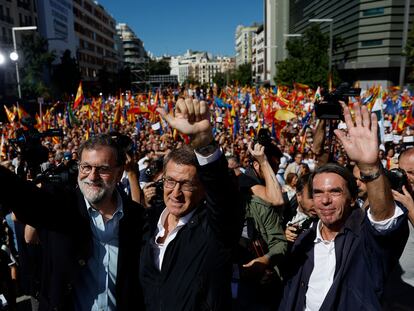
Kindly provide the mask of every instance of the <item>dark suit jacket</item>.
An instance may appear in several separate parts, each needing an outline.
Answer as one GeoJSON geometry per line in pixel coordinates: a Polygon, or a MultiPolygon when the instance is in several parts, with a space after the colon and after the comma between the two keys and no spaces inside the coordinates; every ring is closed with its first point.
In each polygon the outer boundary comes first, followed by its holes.
{"type": "Polygon", "coordinates": [[[168,310],[175,311],[194,310],[198,311],[207,310],[231,310],[231,249],[237,242],[240,235],[241,219],[240,196],[228,173],[227,162],[223,156],[219,160],[199,168],[199,175],[207,193],[206,201],[198,207],[189,222],[180,230],[175,238],[168,246],[163,261],[161,271],[155,266],[152,242],[157,221],[160,215],[159,211],[150,216],[151,220],[147,231],[144,235],[144,243],[141,257],[140,278],[144,292],[145,302],[147,310],[168,310]]]}
{"type": "MultiPolygon", "coordinates": [[[[48,192],[37,188],[32,184],[21,180],[15,175],[0,166],[0,202],[13,210],[19,220],[39,229],[43,254],[43,263],[41,279],[40,310],[72,310],[73,292],[73,287],[92,253],[92,237],[89,218],[83,196],[79,190],[69,191],[57,187],[48,192]]],[[[143,216],[143,208],[122,195],[124,215],[119,224],[119,242],[118,267],[116,285],[117,310],[143,310],[143,300],[138,278],[140,243],[142,238],[143,216]]]]}
{"type": "MultiPolygon", "coordinates": [[[[384,286],[384,282],[393,267],[398,261],[408,237],[408,230],[406,214],[399,217],[395,226],[391,229],[380,232],[373,227],[367,217],[366,212],[359,208],[355,208],[347,219],[343,231],[336,236],[335,243],[336,264],[333,283],[320,309],[324,311],[333,310],[337,311],[360,310],[381,310],[380,301],[384,286]]],[[[314,263],[314,240],[316,236],[316,221],[311,229],[304,232],[296,241],[288,261],[291,266],[291,274],[284,291],[284,296],[279,309],[283,311],[304,310],[308,284],[314,263]]]]}

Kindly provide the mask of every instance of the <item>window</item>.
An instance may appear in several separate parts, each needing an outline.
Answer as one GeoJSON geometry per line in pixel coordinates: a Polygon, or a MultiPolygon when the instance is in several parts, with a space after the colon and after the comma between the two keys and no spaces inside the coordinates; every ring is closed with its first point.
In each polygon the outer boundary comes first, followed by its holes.
{"type": "Polygon", "coordinates": [[[365,10],[362,11],[362,15],[365,16],[369,16],[380,15],[384,14],[384,8],[382,7],[378,8],[374,8],[365,10]]]}
{"type": "Polygon", "coordinates": [[[383,44],[383,40],[381,39],[377,39],[379,40],[369,40],[361,41],[361,47],[367,47],[378,46],[383,44]]]}

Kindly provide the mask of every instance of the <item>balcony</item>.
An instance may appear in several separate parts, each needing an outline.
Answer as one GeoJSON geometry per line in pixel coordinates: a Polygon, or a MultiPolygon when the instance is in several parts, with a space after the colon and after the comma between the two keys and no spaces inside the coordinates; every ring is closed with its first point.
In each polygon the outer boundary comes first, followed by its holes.
{"type": "Polygon", "coordinates": [[[27,9],[25,10],[30,10],[30,2],[28,1],[18,0],[17,2],[17,6],[20,8],[27,9]]]}
{"type": "Polygon", "coordinates": [[[0,13],[0,20],[13,25],[14,23],[14,22],[13,18],[9,17],[11,16],[1,15],[0,13]]]}

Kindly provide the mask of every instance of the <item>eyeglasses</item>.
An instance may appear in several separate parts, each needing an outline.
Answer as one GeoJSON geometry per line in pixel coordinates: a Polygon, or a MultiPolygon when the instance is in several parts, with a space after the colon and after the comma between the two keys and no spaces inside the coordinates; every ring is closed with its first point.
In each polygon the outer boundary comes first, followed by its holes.
{"type": "Polygon", "coordinates": [[[177,183],[180,185],[180,189],[183,191],[187,191],[191,192],[197,189],[197,186],[193,185],[191,182],[187,181],[177,181],[169,177],[164,177],[162,180],[165,188],[172,189],[174,189],[177,183]]]}
{"type": "Polygon", "coordinates": [[[107,176],[111,174],[113,169],[112,167],[108,166],[94,166],[86,164],[79,164],[78,167],[79,167],[79,171],[83,174],[88,175],[91,173],[93,168],[95,168],[95,171],[101,176],[107,176]]]}

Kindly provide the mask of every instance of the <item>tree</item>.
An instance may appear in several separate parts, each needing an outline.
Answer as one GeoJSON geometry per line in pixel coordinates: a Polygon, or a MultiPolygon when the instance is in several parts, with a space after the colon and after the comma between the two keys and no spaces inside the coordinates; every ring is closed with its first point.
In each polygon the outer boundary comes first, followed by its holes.
{"type": "MultiPolygon", "coordinates": [[[[293,39],[287,41],[287,49],[289,53],[289,57],[285,60],[277,64],[277,74],[275,78],[276,83],[286,85],[292,86],[295,81],[309,85],[314,88],[318,86],[322,86],[326,87],[328,83],[329,55],[328,56],[329,36],[321,32],[318,24],[315,24],[304,32],[302,37],[293,39]]],[[[335,70],[333,72],[334,84],[338,84],[338,76],[335,70]]],[[[341,42],[341,40],[337,40],[337,42],[341,42]]]]}
{"type": "Polygon", "coordinates": [[[121,69],[120,70],[118,75],[119,77],[119,87],[124,90],[129,90],[131,89],[131,85],[132,79],[131,71],[130,67],[126,66],[121,69]]]}
{"type": "MultiPolygon", "coordinates": [[[[115,83],[115,79],[114,75],[109,72],[106,66],[106,64],[99,69],[98,74],[98,84],[100,87],[99,92],[101,92],[106,95],[107,94],[115,94],[118,92],[117,88],[117,84],[115,83]]],[[[95,93],[98,93],[97,89],[96,91],[95,89],[95,93]]]]}
{"type": "Polygon", "coordinates": [[[162,60],[158,61],[150,59],[149,62],[149,74],[152,75],[169,75],[170,73],[170,67],[169,63],[165,60],[162,60]]]}
{"type": "Polygon", "coordinates": [[[54,67],[52,78],[53,76],[52,83],[54,88],[54,92],[56,96],[60,97],[65,96],[70,96],[70,94],[75,93],[81,79],[81,73],[76,59],[71,56],[71,50],[65,50],[61,57],[61,62],[54,67]]]}
{"type": "Polygon", "coordinates": [[[245,63],[247,64],[242,64],[229,76],[231,76],[231,80],[234,84],[238,83],[240,85],[251,85],[252,81],[252,76],[251,63],[245,63]]]}
{"type": "Polygon", "coordinates": [[[47,40],[38,35],[27,35],[23,37],[21,48],[23,52],[24,60],[24,67],[21,68],[21,77],[22,92],[25,97],[35,98],[39,97],[50,98],[51,90],[47,81],[50,74],[51,65],[55,57],[54,53],[48,52],[47,40]]]}
{"type": "Polygon", "coordinates": [[[216,74],[213,78],[213,82],[217,84],[218,87],[222,87],[228,84],[228,83],[242,85],[251,85],[252,81],[252,75],[251,64],[249,63],[248,63],[240,65],[236,70],[230,70],[223,73],[221,72],[216,73],[216,74]]]}
{"type": "Polygon", "coordinates": [[[409,66],[408,73],[408,79],[411,83],[412,82],[414,81],[414,23],[413,26],[409,34],[407,39],[407,43],[405,48],[405,52],[407,64],[408,68],[409,66]]]}
{"type": "Polygon", "coordinates": [[[212,80],[217,86],[221,88],[222,87],[226,85],[227,81],[227,73],[219,72],[217,72],[213,78],[212,80]]]}

